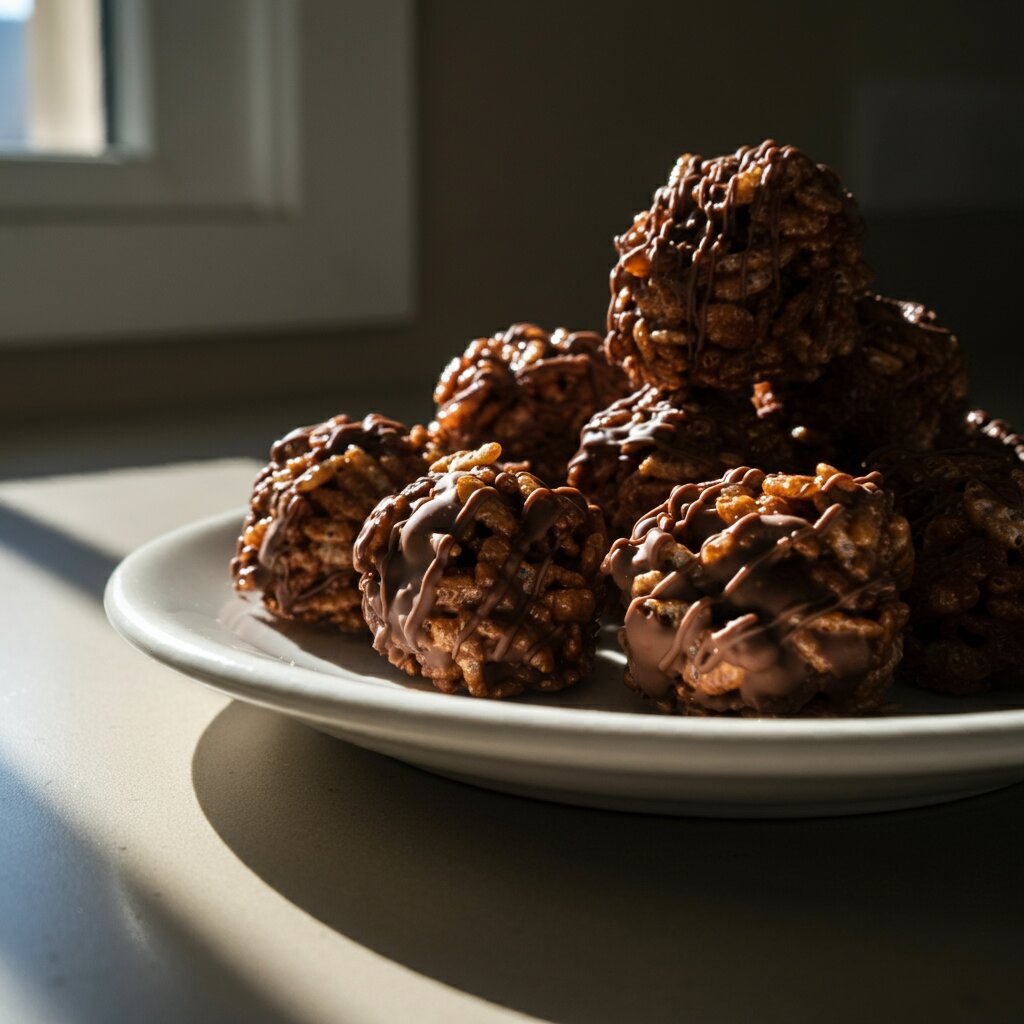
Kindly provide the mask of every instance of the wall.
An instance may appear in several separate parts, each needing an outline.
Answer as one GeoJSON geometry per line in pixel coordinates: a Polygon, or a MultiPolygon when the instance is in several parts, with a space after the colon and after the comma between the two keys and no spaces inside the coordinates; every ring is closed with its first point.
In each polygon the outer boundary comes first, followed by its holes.
{"type": "MultiPolygon", "coordinates": [[[[607,0],[501,4],[424,0],[419,9],[421,294],[416,321],[399,329],[293,336],[183,338],[0,351],[0,416],[9,421],[148,409],[302,407],[311,419],[343,407],[393,403],[427,413],[430,388],[440,366],[472,337],[519,319],[597,328],[604,318],[612,236],[626,227],[683,149],[714,154],[769,135],[798,145],[850,178],[862,159],[855,129],[860,84],[896,76],[1019,96],[1019,34],[1011,23],[1017,5],[944,3],[856,5],[734,3],[719,5],[654,2],[629,6],[607,0]]],[[[1007,203],[1005,186],[987,199],[987,180],[976,180],[963,139],[908,124],[908,139],[924,137],[932,144],[895,155],[893,160],[971,192],[971,199],[895,213],[868,209],[868,252],[881,291],[931,304],[958,330],[969,354],[976,398],[1001,414],[1024,417],[1016,293],[1024,214],[1007,203]]],[[[999,113],[1008,140],[1022,136],[1022,109],[1008,102],[999,113]]],[[[306,46],[331,46],[315,32],[317,2],[306,4],[306,46]]],[[[321,96],[312,120],[329,125],[329,97],[321,96]]],[[[989,174],[1012,175],[1016,168],[996,165],[989,174]]],[[[988,139],[997,154],[1005,139],[988,139]]]]}

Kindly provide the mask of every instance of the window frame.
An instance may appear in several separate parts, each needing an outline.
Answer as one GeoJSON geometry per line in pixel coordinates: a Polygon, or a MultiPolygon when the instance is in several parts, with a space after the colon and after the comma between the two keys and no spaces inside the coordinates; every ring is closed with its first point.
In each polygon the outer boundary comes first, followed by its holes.
{"type": "Polygon", "coordinates": [[[212,331],[401,322],[411,315],[413,303],[413,0],[387,0],[367,6],[344,0],[173,0],[112,0],[114,61],[121,90],[117,106],[116,147],[99,159],[0,156],[0,269],[7,293],[0,301],[0,345],[132,338],[212,331]]]}

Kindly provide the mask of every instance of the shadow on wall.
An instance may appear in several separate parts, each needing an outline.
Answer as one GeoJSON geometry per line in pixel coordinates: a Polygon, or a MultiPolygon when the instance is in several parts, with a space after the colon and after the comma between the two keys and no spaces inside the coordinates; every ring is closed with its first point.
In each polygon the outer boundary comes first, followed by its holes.
{"type": "Polygon", "coordinates": [[[1016,981],[1024,885],[1007,892],[1004,880],[1019,875],[1019,833],[1024,824],[1024,787],[936,809],[848,819],[760,822],[671,819],[567,808],[487,792],[437,778],[343,743],[268,712],[233,703],[211,723],[194,752],[193,781],[198,800],[215,830],[247,865],[284,896],[338,932],[418,972],[495,1003],[552,1020],[598,1022],[756,1019],[763,1022],[959,1019],[1006,1020],[1019,995],[1016,981]]]}

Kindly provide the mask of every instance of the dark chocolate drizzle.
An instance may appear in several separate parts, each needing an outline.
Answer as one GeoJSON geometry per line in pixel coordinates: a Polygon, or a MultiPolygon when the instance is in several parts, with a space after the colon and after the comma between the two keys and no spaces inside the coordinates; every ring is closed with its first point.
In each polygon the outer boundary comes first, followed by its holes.
{"type": "Polygon", "coordinates": [[[589,415],[621,396],[627,388],[620,369],[609,364],[602,351],[603,338],[591,331],[570,332],[561,327],[550,334],[535,324],[517,323],[490,338],[477,339],[464,354],[450,362],[433,394],[437,404],[436,425],[450,448],[472,447],[486,438],[499,437],[507,457],[558,465],[558,476],[564,475],[564,464],[573,451],[576,431],[589,415]],[[533,403],[530,428],[540,432],[541,438],[511,434],[502,422],[503,411],[523,403],[533,403]],[[546,397],[552,394],[564,395],[563,403],[553,403],[546,397]],[[532,450],[543,444],[544,452],[532,450]]]}
{"type": "Polygon", "coordinates": [[[606,345],[610,357],[621,361],[632,380],[677,387],[692,383],[734,389],[782,374],[801,380],[815,379],[828,359],[850,352],[858,337],[851,296],[870,283],[871,271],[861,260],[862,223],[854,200],[827,166],[814,163],[798,149],[767,140],[755,147],[742,147],[733,154],[709,159],[686,153],[677,161],[667,184],[655,191],[651,204],[614,243],[619,258],[611,273],[606,345]]]}
{"type": "MultiPolygon", "coordinates": [[[[725,529],[715,510],[715,499],[730,483],[760,481],[758,471],[735,469],[714,485],[676,487],[666,503],[638,523],[632,538],[616,541],[608,559],[613,580],[625,594],[630,594],[634,578],[659,566],[659,549],[675,540],[695,554],[667,573],[651,593],[630,600],[620,638],[628,655],[632,679],[643,692],[656,699],[665,697],[681,679],[692,683],[724,662],[743,670],[743,681],[739,689],[744,705],[755,709],[781,704],[808,689],[808,666],[792,643],[794,632],[810,627],[818,617],[847,606],[867,591],[895,593],[895,585],[887,578],[872,581],[841,596],[814,579],[797,551],[803,539],[825,537],[842,513],[842,506],[833,504],[813,523],[797,516],[748,514],[725,529]],[[738,542],[727,553],[705,566],[696,555],[703,544],[725,533],[738,542]],[[684,601],[690,605],[676,627],[660,613],[660,603],[684,601]]],[[[834,670],[836,685],[852,687],[871,668],[872,650],[861,636],[840,636],[822,631],[814,636],[834,670]]],[[[877,474],[856,481],[872,489],[877,486],[877,474]]],[[[702,694],[695,698],[713,709],[716,698],[702,694]]]]}
{"type": "Polygon", "coordinates": [[[626,457],[640,450],[654,449],[664,452],[673,451],[677,430],[667,414],[678,411],[665,402],[663,408],[653,407],[652,414],[646,419],[633,413],[637,400],[644,392],[638,392],[620,400],[588,421],[581,432],[580,449],[569,463],[570,470],[583,462],[597,450],[611,449],[620,457],[626,457]]]}
{"type": "Polygon", "coordinates": [[[631,534],[636,518],[666,499],[674,485],[717,479],[724,471],[743,465],[789,471],[798,465],[792,440],[781,416],[769,408],[761,416],[748,392],[729,394],[698,390],[663,392],[649,386],[595,414],[582,428],[578,450],[568,464],[567,479],[597,505],[604,506],[612,536],[631,534]]]}
{"type": "MultiPolygon", "coordinates": [[[[274,443],[271,449],[269,470],[283,467],[292,459],[313,456],[310,465],[316,465],[355,446],[375,457],[388,453],[402,452],[411,453],[408,426],[378,414],[369,414],[360,422],[341,415],[323,423],[296,428],[274,443]]],[[[341,582],[347,582],[354,588],[358,580],[356,572],[331,572],[303,589],[293,589],[284,557],[290,546],[293,527],[309,512],[309,500],[290,486],[275,494],[269,513],[271,519],[260,544],[252,574],[255,586],[261,590],[272,589],[281,614],[290,615],[297,605],[341,582]]]]}
{"type": "Polygon", "coordinates": [[[668,183],[654,193],[651,218],[661,223],[656,233],[649,233],[629,249],[630,232],[618,243],[625,249],[611,274],[612,305],[630,278],[645,278],[658,261],[669,256],[670,250],[678,250],[672,258],[691,263],[692,270],[687,275],[686,320],[690,327],[687,343],[691,360],[699,356],[706,336],[708,307],[713,297],[716,266],[720,257],[735,249],[739,227],[737,191],[741,178],[757,165],[762,171],[750,208],[745,240],[740,257],[742,300],[747,301],[747,260],[757,232],[766,232],[770,241],[773,281],[777,295],[781,292],[781,268],[779,254],[779,221],[781,197],[775,185],[781,165],[800,151],[791,146],[779,146],[772,140],[766,140],[756,147],[741,147],[735,154],[736,163],[722,159],[706,160],[698,154],[684,154],[673,170],[668,183]],[[687,224],[687,208],[691,200],[704,219],[703,233],[695,245],[682,245],[672,237],[674,226],[687,224]],[[698,279],[704,279],[701,315],[697,316],[698,279]]]}
{"type": "Polygon", "coordinates": [[[270,456],[272,464],[283,465],[290,459],[314,450],[320,461],[337,454],[342,454],[354,445],[375,456],[408,445],[409,428],[400,422],[375,413],[358,422],[340,414],[327,422],[296,428],[272,445],[270,456]]]}
{"type": "Polygon", "coordinates": [[[680,396],[669,396],[654,402],[640,401],[653,393],[648,388],[621,399],[591,418],[581,431],[580,448],[569,463],[569,469],[580,466],[599,451],[612,451],[618,459],[630,460],[639,453],[658,452],[668,456],[678,455],[682,451],[693,452],[713,463],[719,462],[721,448],[714,416],[680,396]]]}
{"type": "MultiPolygon", "coordinates": [[[[394,652],[412,656],[422,667],[444,671],[457,659],[459,648],[473,635],[484,620],[494,615],[507,595],[530,549],[552,530],[561,512],[562,495],[578,493],[565,488],[538,487],[527,496],[522,509],[520,529],[496,578],[462,626],[452,651],[443,650],[433,643],[423,625],[435,612],[438,587],[459,547],[474,528],[481,504],[496,497],[505,502],[494,485],[476,489],[463,505],[456,489],[465,472],[451,472],[438,477],[428,492],[412,502],[408,515],[395,521],[378,572],[366,571],[372,564],[371,545],[376,523],[372,514],[354,546],[355,564],[365,570],[361,586],[366,600],[373,606],[382,625],[374,637],[374,649],[395,661],[394,652]]],[[[486,657],[488,681],[495,681],[502,664],[528,663],[541,647],[556,641],[565,626],[556,625],[523,653],[514,648],[515,637],[526,621],[532,597],[541,589],[551,561],[551,555],[537,569],[531,589],[525,589],[512,609],[501,612],[502,628],[486,657]]],[[[560,537],[551,541],[551,551],[558,549],[560,537]]]]}

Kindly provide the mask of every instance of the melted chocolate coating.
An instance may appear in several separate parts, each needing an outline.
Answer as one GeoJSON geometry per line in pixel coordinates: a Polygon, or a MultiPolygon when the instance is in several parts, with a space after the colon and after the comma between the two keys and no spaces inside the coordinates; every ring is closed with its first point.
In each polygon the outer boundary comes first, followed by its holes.
{"type": "Polygon", "coordinates": [[[507,461],[526,461],[540,478],[549,483],[564,482],[567,462],[575,449],[580,427],[595,412],[628,391],[624,374],[605,359],[600,336],[592,332],[546,331],[534,324],[519,323],[490,338],[477,339],[446,368],[435,390],[436,418],[433,428],[440,444],[449,451],[473,448],[489,441],[501,443],[507,461]]]}
{"type": "Polygon", "coordinates": [[[606,512],[612,537],[628,536],[639,517],[667,499],[674,486],[718,478],[726,470],[745,464],[786,471],[797,468],[793,443],[780,418],[769,413],[759,417],[748,394],[664,393],[647,387],[612,404],[592,417],[581,431],[580,448],[569,463],[568,481],[606,512]]]}
{"type": "Polygon", "coordinates": [[[814,163],[792,146],[780,146],[769,140],[754,148],[742,147],[733,155],[709,159],[687,153],[679,159],[666,185],[656,191],[652,205],[615,244],[620,258],[611,275],[607,346],[610,360],[621,362],[632,381],[667,388],[697,386],[729,389],[748,388],[760,380],[814,380],[831,358],[850,352],[859,336],[852,300],[872,276],[860,259],[863,225],[855,203],[829,168],[814,163]]]}
{"type": "Polygon", "coordinates": [[[385,499],[369,517],[355,545],[355,566],[361,571],[364,611],[374,633],[374,649],[411,674],[422,673],[448,693],[464,687],[474,696],[504,697],[526,689],[555,690],[579,681],[587,672],[596,640],[596,610],[601,584],[598,569],[606,544],[600,514],[573,488],[546,489],[533,475],[490,468],[434,474],[417,481],[395,499],[385,499]],[[472,490],[466,487],[466,476],[474,477],[472,490]]]}
{"type": "Polygon", "coordinates": [[[876,453],[871,460],[882,469],[912,527],[916,551],[915,573],[908,596],[912,613],[906,639],[905,677],[923,688],[951,694],[971,694],[1024,680],[1024,473],[1019,447],[1020,439],[1009,425],[976,412],[971,426],[981,431],[960,448],[924,453],[892,448],[876,453]]]}
{"type": "Polygon", "coordinates": [[[281,618],[330,623],[347,632],[362,632],[366,628],[361,615],[357,573],[352,569],[352,543],[365,517],[382,496],[400,489],[426,469],[425,432],[421,426],[412,432],[402,424],[374,413],[357,422],[341,414],[323,423],[295,429],[271,446],[270,461],[255,481],[250,508],[230,567],[237,590],[260,593],[267,609],[281,618]]]}
{"type": "MultiPolygon", "coordinates": [[[[345,452],[354,445],[374,457],[408,448],[408,429],[405,425],[378,414],[370,414],[362,421],[353,421],[344,416],[337,417],[326,425],[320,424],[295,428],[271,446],[271,465],[282,466],[289,460],[316,450],[316,463],[345,452]]],[[[258,588],[263,589],[274,582],[281,559],[286,555],[290,546],[288,536],[297,520],[308,508],[308,502],[298,490],[288,494],[281,492],[257,553],[256,566],[253,577],[258,588]]],[[[338,574],[328,574],[324,579],[297,592],[293,589],[286,573],[282,573],[277,590],[277,602],[283,616],[290,617],[294,606],[330,585],[338,574]]],[[[414,465],[421,466],[423,461],[417,458],[414,465]]]]}
{"type": "Polygon", "coordinates": [[[855,479],[837,473],[819,484],[812,503],[802,499],[755,503],[766,475],[756,470],[736,469],[715,483],[676,487],[668,501],[638,523],[631,538],[614,543],[605,567],[629,601],[620,640],[628,656],[628,682],[664,709],[688,713],[795,714],[815,701],[821,711],[863,711],[879,703],[899,657],[899,629],[906,611],[896,598],[908,575],[908,533],[904,522],[873,552],[856,548],[857,517],[867,505],[880,537],[892,533],[887,498],[878,488],[878,476],[855,479]],[[719,504],[739,497],[750,510],[728,523],[719,504]]]}
{"type": "Polygon", "coordinates": [[[822,459],[845,468],[857,467],[871,451],[890,445],[925,450],[953,443],[957,433],[962,434],[967,392],[965,364],[956,336],[940,324],[934,312],[919,304],[868,293],[856,301],[857,316],[863,332],[862,342],[850,355],[833,360],[815,384],[761,384],[760,400],[778,404],[778,418],[788,420],[822,459]]]}

